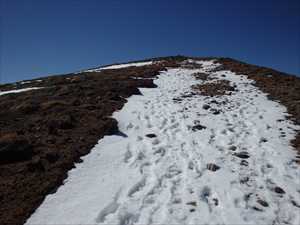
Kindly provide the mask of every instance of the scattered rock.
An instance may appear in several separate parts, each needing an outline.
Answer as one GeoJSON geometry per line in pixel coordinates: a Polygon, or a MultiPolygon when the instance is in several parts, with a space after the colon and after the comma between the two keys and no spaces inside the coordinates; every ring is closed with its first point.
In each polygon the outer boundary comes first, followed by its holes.
{"type": "Polygon", "coordinates": [[[192,128],[192,131],[202,130],[207,128],[207,127],[199,124],[197,125],[192,126],[191,130],[192,128]]]}
{"type": "Polygon", "coordinates": [[[173,101],[177,102],[181,102],[183,100],[179,98],[173,98],[173,101]]]}
{"type": "Polygon", "coordinates": [[[204,104],[202,108],[206,110],[207,110],[211,107],[209,105],[205,104],[204,104]]]}
{"type": "Polygon", "coordinates": [[[245,159],[249,158],[250,157],[248,153],[249,152],[241,151],[243,152],[234,153],[233,155],[240,158],[245,159]]]}
{"type": "MultiPolygon", "coordinates": [[[[115,119],[111,118],[106,118],[105,120],[104,118],[105,126],[103,128],[104,134],[107,135],[113,135],[119,133],[118,124],[118,123],[115,119]]],[[[96,131],[94,132],[92,132],[96,134],[98,132],[96,131]]]]}
{"type": "Polygon", "coordinates": [[[285,191],[281,188],[277,186],[274,188],[274,191],[279,194],[285,194],[285,191]]]}
{"type": "Polygon", "coordinates": [[[214,198],[211,200],[213,201],[215,206],[218,206],[219,202],[218,199],[214,198]]]}
{"type": "Polygon", "coordinates": [[[196,207],[197,206],[197,202],[195,201],[190,201],[192,202],[188,202],[185,204],[190,205],[196,207]]]}
{"type": "Polygon", "coordinates": [[[216,171],[220,169],[221,168],[217,165],[212,163],[208,163],[210,164],[207,164],[206,168],[209,170],[214,171],[216,171]]]}
{"type": "Polygon", "coordinates": [[[215,100],[213,100],[209,102],[212,104],[217,104],[218,105],[220,103],[215,100]]]}
{"type": "Polygon", "coordinates": [[[258,199],[257,202],[264,207],[268,207],[269,205],[267,202],[261,199],[258,199]]]}
{"type": "Polygon", "coordinates": [[[157,137],[157,135],[152,133],[150,134],[146,134],[145,136],[149,138],[153,138],[157,137]]]}
{"type": "Polygon", "coordinates": [[[262,212],[260,211],[264,211],[263,210],[255,206],[251,208],[255,209],[254,210],[262,212]]]}

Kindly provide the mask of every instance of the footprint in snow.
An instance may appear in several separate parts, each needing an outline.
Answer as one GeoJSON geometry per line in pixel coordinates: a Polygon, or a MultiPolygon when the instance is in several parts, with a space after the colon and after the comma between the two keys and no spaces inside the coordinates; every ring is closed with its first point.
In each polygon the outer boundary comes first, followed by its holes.
{"type": "Polygon", "coordinates": [[[208,163],[210,164],[207,164],[206,168],[209,170],[214,172],[220,169],[220,166],[217,165],[213,163],[208,163]]]}
{"type": "Polygon", "coordinates": [[[128,130],[133,128],[135,126],[131,123],[129,123],[126,128],[128,130]]]}
{"type": "Polygon", "coordinates": [[[143,139],[143,137],[139,136],[137,136],[137,141],[142,141],[143,139]]]}
{"type": "Polygon", "coordinates": [[[265,138],[263,136],[260,140],[260,143],[265,143],[269,141],[265,138]]]}
{"type": "Polygon", "coordinates": [[[228,148],[228,149],[232,151],[236,151],[237,147],[233,145],[228,148]]]}
{"type": "Polygon", "coordinates": [[[130,150],[128,149],[125,154],[124,157],[124,162],[127,163],[128,163],[130,159],[132,156],[132,154],[130,150]]]}
{"type": "Polygon", "coordinates": [[[99,223],[103,223],[108,215],[111,214],[113,214],[118,210],[119,206],[118,200],[121,192],[121,188],[115,195],[113,198],[112,202],[111,202],[105,207],[101,210],[96,219],[96,222],[99,223]]]}
{"type": "Polygon", "coordinates": [[[157,145],[161,142],[157,139],[154,139],[152,142],[153,145],[157,145]]]}

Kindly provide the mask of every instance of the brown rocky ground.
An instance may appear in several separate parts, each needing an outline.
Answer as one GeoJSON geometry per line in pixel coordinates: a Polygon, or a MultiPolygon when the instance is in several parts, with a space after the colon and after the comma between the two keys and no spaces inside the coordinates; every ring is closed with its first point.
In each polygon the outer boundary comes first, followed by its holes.
{"type": "MultiPolygon", "coordinates": [[[[7,225],[14,224],[19,225],[24,223],[29,216],[40,204],[46,195],[55,191],[67,176],[67,171],[74,167],[74,163],[80,161],[80,157],[88,153],[103,135],[118,134],[117,122],[110,117],[114,111],[121,109],[128,97],[134,94],[140,94],[138,87],[155,88],[152,79],[134,79],[135,77],[154,78],[159,72],[167,67],[176,67],[185,57],[175,57],[159,58],[162,62],[154,65],[141,67],[132,67],[115,70],[107,70],[99,72],[72,74],[42,78],[40,82],[10,84],[0,85],[0,91],[39,86],[45,88],[18,94],[12,94],[0,96],[0,224],[7,225]]],[[[256,85],[263,91],[269,93],[269,97],[280,102],[286,106],[296,123],[300,123],[300,78],[285,74],[266,68],[251,65],[225,58],[217,59],[223,65],[218,69],[228,69],[240,74],[247,75],[256,81],[256,85]]],[[[228,85],[223,83],[216,87],[202,87],[202,92],[208,95],[215,95],[218,91],[224,93],[230,91],[228,85]]],[[[300,134],[293,143],[300,153],[300,134]]],[[[206,74],[198,74],[198,79],[207,79],[206,74]]]]}
{"type": "Polygon", "coordinates": [[[194,85],[192,88],[196,91],[200,92],[201,95],[210,96],[227,95],[231,95],[232,92],[235,91],[235,87],[231,86],[229,81],[227,80],[217,80],[217,81],[209,83],[194,85]]]}

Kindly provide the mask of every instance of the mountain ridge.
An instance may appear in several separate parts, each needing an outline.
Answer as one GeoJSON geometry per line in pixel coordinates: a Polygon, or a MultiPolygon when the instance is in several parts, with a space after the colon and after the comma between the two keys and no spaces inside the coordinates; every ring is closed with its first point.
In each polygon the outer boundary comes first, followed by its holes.
{"type": "MultiPolygon", "coordinates": [[[[74,163],[81,161],[80,157],[88,153],[92,148],[104,135],[119,134],[117,121],[111,117],[112,113],[122,108],[130,96],[140,94],[139,88],[155,88],[153,81],[161,71],[165,71],[169,68],[175,68],[180,67],[182,62],[189,59],[206,61],[213,59],[221,65],[213,71],[226,70],[245,75],[256,82],[255,85],[264,92],[269,94],[269,98],[281,102],[288,110],[291,115],[289,119],[293,120],[296,124],[300,124],[300,106],[299,102],[300,96],[300,78],[293,76],[264,67],[259,67],[228,58],[201,58],[195,57],[176,56],[130,62],[135,63],[154,61],[153,65],[104,70],[97,72],[82,72],[56,76],[52,76],[10,84],[0,85],[1,110],[0,130],[1,182],[0,189],[2,205],[0,207],[0,220],[1,224],[23,224],[27,219],[41,203],[46,195],[55,191],[67,176],[67,171],[74,167],[74,163]],[[38,87],[41,89],[19,93],[1,94],[9,90],[38,87]]],[[[299,132],[292,144],[300,153],[299,132]]],[[[198,66],[191,63],[191,67],[198,66]]]]}

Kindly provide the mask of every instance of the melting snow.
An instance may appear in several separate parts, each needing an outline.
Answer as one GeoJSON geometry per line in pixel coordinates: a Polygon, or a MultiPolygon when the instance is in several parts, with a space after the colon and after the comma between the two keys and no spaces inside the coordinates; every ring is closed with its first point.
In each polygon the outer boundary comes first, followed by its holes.
{"type": "Polygon", "coordinates": [[[44,202],[25,224],[184,224],[299,224],[300,220],[300,194],[299,167],[293,160],[295,152],[289,144],[298,128],[285,118],[287,110],[278,103],[267,99],[266,95],[253,86],[253,81],[228,71],[210,72],[211,76],[217,79],[225,79],[236,85],[240,92],[218,97],[192,96],[185,98],[181,96],[191,92],[191,86],[205,81],[195,80],[192,74],[196,72],[207,72],[217,66],[213,61],[199,61],[203,69],[170,69],[160,74],[155,82],[158,87],[154,89],[140,89],[143,95],[131,96],[121,111],[114,113],[114,118],[118,119],[120,131],[126,135],[119,136],[106,136],[100,141],[75,169],[71,170],[65,184],[60,187],[56,193],[47,196],[44,202]],[[208,109],[203,108],[204,103],[219,110],[221,114],[215,115],[208,109]],[[192,129],[197,126],[202,129],[192,129]],[[284,193],[278,187],[284,188],[284,193]],[[182,100],[174,102],[176,98],[182,100]]]}
{"type": "Polygon", "coordinates": [[[22,81],[21,84],[27,84],[31,83],[31,81],[22,81]]]}
{"type": "Polygon", "coordinates": [[[31,88],[26,88],[14,90],[0,92],[0,96],[3,95],[14,93],[18,93],[27,91],[40,89],[43,87],[33,87],[31,88]]]}
{"type": "Polygon", "coordinates": [[[144,66],[153,64],[153,61],[149,61],[147,62],[140,62],[134,63],[120,64],[114,65],[92,69],[84,71],[85,72],[99,72],[103,70],[112,69],[119,69],[124,68],[131,67],[135,66],[136,67],[144,66]]]}

